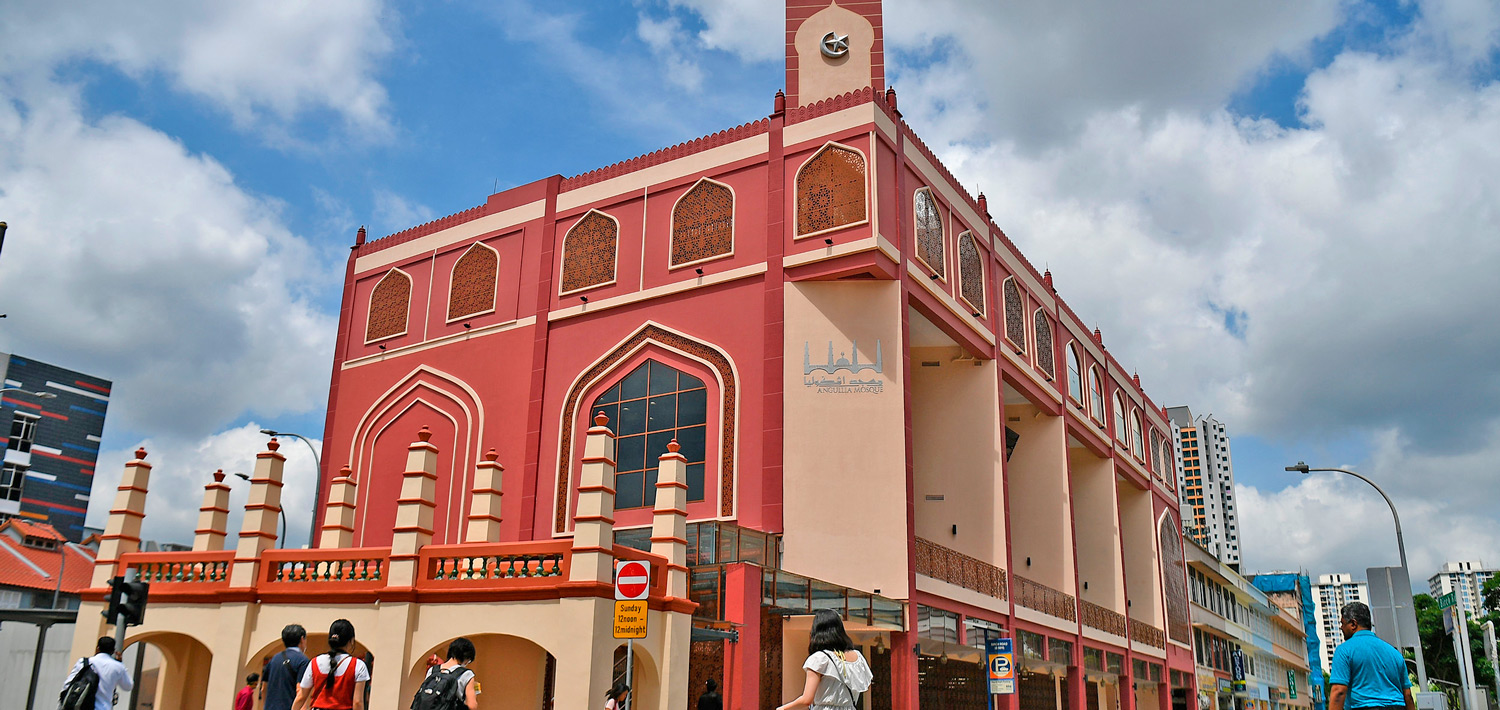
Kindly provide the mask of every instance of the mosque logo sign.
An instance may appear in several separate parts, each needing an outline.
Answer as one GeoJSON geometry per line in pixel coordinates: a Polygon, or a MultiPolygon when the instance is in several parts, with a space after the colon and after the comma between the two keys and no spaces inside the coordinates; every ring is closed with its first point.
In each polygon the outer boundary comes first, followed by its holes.
{"type": "Polygon", "coordinates": [[[826,362],[813,363],[810,354],[810,341],[804,341],[804,386],[822,394],[879,394],[884,392],[883,361],[881,342],[877,338],[874,363],[860,362],[857,341],[852,341],[850,351],[852,358],[842,351],[835,358],[833,341],[829,341],[826,362]]]}

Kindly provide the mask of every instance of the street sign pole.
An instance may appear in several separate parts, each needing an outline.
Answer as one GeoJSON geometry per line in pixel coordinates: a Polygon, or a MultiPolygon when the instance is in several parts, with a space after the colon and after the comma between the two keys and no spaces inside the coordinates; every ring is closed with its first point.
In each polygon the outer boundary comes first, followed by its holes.
{"type": "Polygon", "coordinates": [[[1457,634],[1455,641],[1457,653],[1456,658],[1460,665],[1461,677],[1465,707],[1473,710],[1477,687],[1473,666],[1471,649],[1467,626],[1467,619],[1462,604],[1455,604],[1453,608],[1456,615],[1456,628],[1457,634]]]}
{"type": "MultiPolygon", "coordinates": [[[[1486,621],[1482,627],[1484,634],[1483,644],[1486,655],[1490,662],[1491,668],[1500,669],[1500,655],[1497,655],[1497,646],[1495,626],[1493,621],[1486,621]]],[[[1495,687],[1496,697],[1500,699],[1500,673],[1495,673],[1495,687]]]]}
{"type": "Polygon", "coordinates": [[[627,639],[626,678],[626,688],[632,688],[625,705],[625,710],[628,710],[633,704],[635,697],[632,684],[633,660],[633,639],[627,639]]]}

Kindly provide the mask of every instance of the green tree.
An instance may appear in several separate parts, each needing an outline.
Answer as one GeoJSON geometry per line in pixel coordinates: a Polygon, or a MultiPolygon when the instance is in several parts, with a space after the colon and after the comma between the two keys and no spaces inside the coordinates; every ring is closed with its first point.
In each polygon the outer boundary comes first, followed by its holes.
{"type": "Polygon", "coordinates": [[[1496,575],[1487,580],[1482,587],[1481,596],[1482,604],[1486,613],[1483,618],[1495,621],[1500,626],[1500,575],[1496,575]]]}
{"type": "MultiPolygon", "coordinates": [[[[1418,594],[1413,597],[1423,647],[1423,651],[1429,677],[1457,684],[1461,678],[1452,639],[1444,630],[1443,611],[1437,607],[1436,599],[1427,594],[1418,594]]],[[[1471,655],[1474,660],[1476,681],[1479,687],[1492,689],[1494,681],[1494,671],[1484,654],[1482,628],[1471,618],[1468,625],[1471,650],[1471,655]]],[[[1450,707],[1456,707],[1453,703],[1458,699],[1454,696],[1450,700],[1450,707]]],[[[1444,692],[1449,691],[1450,687],[1444,687],[1444,692]]]]}

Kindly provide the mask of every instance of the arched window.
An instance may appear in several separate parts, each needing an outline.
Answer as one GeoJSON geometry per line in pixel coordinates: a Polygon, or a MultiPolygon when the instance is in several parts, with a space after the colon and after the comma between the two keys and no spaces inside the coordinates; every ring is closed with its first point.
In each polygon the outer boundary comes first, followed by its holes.
{"type": "Polygon", "coordinates": [[[829,143],[800,168],[796,178],[797,236],[802,236],[861,222],[866,221],[866,168],[864,158],[855,150],[829,143]]]}
{"type": "Polygon", "coordinates": [[[496,289],[498,274],[498,254],[494,249],[481,243],[475,243],[455,264],[451,273],[449,302],[447,319],[451,321],[464,317],[491,312],[495,309],[496,289]]]}
{"type": "Polygon", "coordinates": [[[940,278],[946,278],[945,266],[944,223],[943,214],[934,197],[930,188],[923,188],[916,191],[914,198],[914,220],[916,235],[917,256],[925,264],[940,278]]]}
{"type": "Polygon", "coordinates": [[[1083,406],[1085,399],[1083,388],[1081,357],[1076,343],[1070,343],[1067,348],[1068,362],[1068,393],[1072,400],[1080,406],[1083,406]]]}
{"type": "Polygon", "coordinates": [[[594,401],[589,416],[603,411],[616,429],[616,509],[650,507],[655,504],[657,474],[660,457],[667,452],[667,445],[675,438],[681,447],[679,453],[687,458],[688,501],[701,501],[705,499],[704,484],[707,401],[707,391],[703,380],[654,360],[649,360],[632,371],[594,401]]]}
{"type": "Polygon", "coordinates": [[[1163,517],[1159,530],[1159,547],[1161,551],[1161,567],[1166,599],[1168,634],[1172,639],[1187,643],[1191,642],[1191,624],[1187,593],[1187,587],[1182,542],[1171,516],[1167,515],[1163,517]]]}
{"type": "Polygon", "coordinates": [[[971,232],[966,232],[959,236],[958,251],[960,278],[960,295],[976,312],[983,316],[986,312],[984,259],[971,232]]]}
{"type": "Polygon", "coordinates": [[[1164,435],[1159,441],[1159,460],[1158,469],[1166,480],[1169,488],[1175,488],[1176,480],[1176,471],[1174,449],[1168,437],[1164,435]]]}
{"type": "Polygon", "coordinates": [[[1046,375],[1049,380],[1055,377],[1055,361],[1052,344],[1052,332],[1049,318],[1042,309],[1038,309],[1033,313],[1036,335],[1036,355],[1038,368],[1046,375]]]}
{"type": "Polygon", "coordinates": [[[570,228],[563,240],[562,283],[560,292],[565,294],[615,281],[616,249],[618,234],[618,223],[606,214],[592,210],[570,228]]]}
{"type": "Polygon", "coordinates": [[[1114,428],[1114,437],[1128,448],[1129,442],[1129,436],[1126,424],[1126,412],[1122,395],[1117,392],[1113,400],[1114,410],[1113,414],[1114,428]]]}
{"type": "Polygon", "coordinates": [[[734,196],[730,187],[703,178],[680,198],[673,209],[672,224],[671,266],[681,266],[728,254],[733,251],[734,196]]]}
{"type": "Polygon", "coordinates": [[[393,268],[384,275],[371,292],[367,320],[366,343],[406,333],[412,285],[410,277],[398,269],[393,268]]]}
{"type": "Polygon", "coordinates": [[[1099,368],[1091,365],[1089,373],[1090,407],[1090,415],[1097,422],[1102,424],[1105,416],[1105,402],[1099,368]]]}
{"type": "Polygon", "coordinates": [[[1016,348],[1024,353],[1026,349],[1026,331],[1024,311],[1024,303],[1014,277],[1008,277],[1003,285],[1006,336],[1016,348]]]}
{"type": "Polygon", "coordinates": [[[1144,459],[1143,429],[1140,410],[1135,408],[1132,412],[1130,421],[1131,431],[1130,447],[1132,452],[1137,459],[1144,459]]]}

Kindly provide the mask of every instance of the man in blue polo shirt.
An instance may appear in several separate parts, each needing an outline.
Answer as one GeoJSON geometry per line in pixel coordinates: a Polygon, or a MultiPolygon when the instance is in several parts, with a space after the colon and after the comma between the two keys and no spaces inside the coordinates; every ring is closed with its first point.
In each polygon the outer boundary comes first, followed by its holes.
{"type": "Polygon", "coordinates": [[[296,697],[296,686],[310,662],[305,654],[306,632],[302,625],[292,624],[285,627],[281,633],[284,650],[275,655],[266,665],[262,676],[264,704],[264,710],[290,710],[296,697]]]}
{"type": "Polygon", "coordinates": [[[1351,602],[1340,609],[1340,625],[1345,641],[1336,647],[1330,670],[1330,710],[1416,710],[1403,654],[1373,633],[1370,608],[1361,602],[1351,602]]]}

